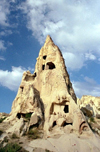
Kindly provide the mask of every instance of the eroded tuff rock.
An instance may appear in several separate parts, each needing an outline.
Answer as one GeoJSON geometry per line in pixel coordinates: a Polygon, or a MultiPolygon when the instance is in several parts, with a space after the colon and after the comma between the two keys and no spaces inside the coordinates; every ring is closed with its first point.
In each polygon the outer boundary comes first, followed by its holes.
{"type": "Polygon", "coordinates": [[[21,84],[19,88],[18,93],[14,101],[12,106],[12,110],[8,119],[8,121],[17,119],[21,119],[22,120],[21,118],[25,119],[26,114],[30,114],[29,124],[28,125],[28,129],[33,126],[42,127],[43,127],[46,136],[48,136],[55,133],[56,134],[61,134],[59,133],[67,132],[67,130],[71,130],[69,131],[75,130],[81,133],[85,131],[89,132],[91,130],[90,129],[87,123],[83,114],[80,110],[76,103],[77,102],[76,97],[76,96],[72,87],[67,70],[66,71],[65,63],[60,50],[59,49],[53,42],[49,35],[47,37],[44,45],[41,49],[36,64],[34,74],[32,74],[28,71],[24,72],[21,84]]]}
{"type": "Polygon", "coordinates": [[[86,118],[88,123],[93,131],[98,134],[100,135],[100,97],[97,97],[85,95],[86,96],[82,96],[82,98],[77,100],[77,102],[80,108],[84,114],[86,118]]]}
{"type": "MultiPolygon", "coordinates": [[[[90,112],[91,112],[92,116],[97,117],[99,117],[100,115],[100,97],[97,97],[85,95],[84,96],[83,95],[81,99],[78,99],[78,104],[80,108],[80,109],[85,108],[90,112]]],[[[86,115],[88,114],[87,112],[86,115]]]]}

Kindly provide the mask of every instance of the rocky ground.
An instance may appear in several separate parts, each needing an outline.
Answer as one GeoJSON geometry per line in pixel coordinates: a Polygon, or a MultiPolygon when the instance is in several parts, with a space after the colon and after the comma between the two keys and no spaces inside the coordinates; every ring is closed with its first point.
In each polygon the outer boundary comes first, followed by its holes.
{"type": "MultiPolygon", "coordinates": [[[[18,138],[16,134],[6,133],[6,130],[10,128],[11,126],[12,125],[6,122],[2,121],[0,124],[0,152],[5,152],[5,147],[11,143],[12,143],[12,147],[11,144],[9,149],[10,149],[15,152],[17,151],[22,152],[95,152],[93,151],[98,152],[100,151],[100,144],[99,146],[100,141],[100,137],[98,136],[98,132],[95,132],[95,133],[91,135],[86,133],[82,134],[78,134],[77,132],[67,133],[67,134],[65,133],[61,135],[52,136],[46,137],[48,138],[43,138],[43,132],[39,131],[31,132],[23,136],[19,137],[18,138]],[[16,143],[18,145],[13,145],[16,143]],[[19,150],[15,150],[18,149],[19,147],[19,150]],[[16,149],[13,149],[14,148],[16,149]]],[[[97,125],[97,123],[91,122],[94,128],[94,124],[97,125]]],[[[10,152],[9,150],[8,152],[10,152]]]]}

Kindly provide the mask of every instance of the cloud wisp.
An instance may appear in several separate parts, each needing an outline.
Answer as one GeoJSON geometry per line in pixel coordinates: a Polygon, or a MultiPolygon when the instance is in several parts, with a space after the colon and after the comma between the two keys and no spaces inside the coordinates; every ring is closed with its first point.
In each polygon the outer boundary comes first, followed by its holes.
{"type": "Polygon", "coordinates": [[[5,70],[7,71],[0,70],[0,85],[6,87],[11,90],[13,91],[17,91],[18,88],[20,84],[23,72],[25,71],[25,69],[21,67],[13,67],[12,65],[12,71],[5,70]]]}
{"type": "Polygon", "coordinates": [[[2,56],[0,56],[0,60],[5,61],[6,59],[2,56]]]}
{"type": "Polygon", "coordinates": [[[62,0],[56,1],[50,0],[46,0],[42,1],[40,0],[34,1],[36,0],[30,1],[32,0],[26,0],[20,7],[26,15],[27,17],[27,28],[31,30],[40,43],[43,44],[44,41],[46,37],[46,35],[50,34],[57,45],[59,46],[63,53],[63,55],[66,61],[66,64],[68,68],[73,70],[82,68],[84,65],[85,61],[90,60],[94,61],[99,59],[100,57],[100,42],[99,44],[100,36],[100,16],[99,18],[100,10],[100,3],[98,0],[94,1],[93,0],[89,1],[85,0],[80,1],[78,0],[70,0],[72,1],[66,0],[67,1],[62,0]],[[73,64],[69,64],[73,61],[74,57],[77,63],[74,67],[73,64]],[[70,56],[69,60],[67,57],[70,56]]]}
{"type": "Polygon", "coordinates": [[[9,20],[9,16],[11,11],[10,10],[10,3],[14,1],[10,0],[9,1],[7,0],[2,0],[4,1],[0,1],[0,51],[6,50],[5,43],[4,39],[3,41],[4,38],[1,38],[10,34],[12,34],[12,31],[8,29],[6,29],[10,27],[9,20]]]}
{"type": "Polygon", "coordinates": [[[6,50],[6,48],[3,40],[0,40],[0,51],[2,51],[6,50]]]}
{"type": "Polygon", "coordinates": [[[77,97],[81,98],[84,94],[85,95],[100,96],[100,85],[97,84],[94,79],[88,78],[90,77],[86,77],[85,76],[84,81],[79,82],[81,81],[73,81],[72,84],[73,82],[73,87],[77,96],[77,97]]]}
{"type": "Polygon", "coordinates": [[[8,16],[10,13],[9,7],[10,5],[8,1],[6,0],[2,0],[4,1],[0,1],[0,25],[3,26],[8,26],[9,25],[8,20],[8,16]]]}
{"type": "Polygon", "coordinates": [[[5,87],[13,91],[17,91],[19,86],[20,85],[23,73],[23,72],[28,70],[33,71],[34,69],[30,67],[27,68],[27,69],[23,67],[19,66],[20,67],[16,67],[12,66],[12,70],[11,71],[5,70],[7,71],[0,70],[0,85],[5,87]]]}

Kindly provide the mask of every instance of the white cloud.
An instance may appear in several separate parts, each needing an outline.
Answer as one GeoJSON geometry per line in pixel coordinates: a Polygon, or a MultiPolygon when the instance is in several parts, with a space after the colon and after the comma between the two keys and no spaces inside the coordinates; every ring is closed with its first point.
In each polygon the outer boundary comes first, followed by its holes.
{"type": "Polygon", "coordinates": [[[78,82],[80,81],[73,81],[72,84],[73,82],[73,87],[77,96],[77,97],[81,98],[83,95],[87,95],[100,96],[100,85],[99,85],[95,82],[96,81],[88,77],[86,77],[85,76],[84,81],[78,82]]]}
{"type": "Polygon", "coordinates": [[[85,54],[86,60],[96,60],[96,56],[90,53],[87,53],[85,54]]]}
{"type": "Polygon", "coordinates": [[[84,58],[82,54],[77,54],[79,53],[76,54],[68,52],[64,52],[63,54],[64,60],[65,58],[65,63],[68,69],[72,70],[76,69],[80,69],[83,65],[84,61],[84,58]]]}
{"type": "Polygon", "coordinates": [[[5,58],[1,56],[0,55],[0,60],[5,61],[5,58]]]}
{"type": "Polygon", "coordinates": [[[100,2],[97,0],[85,1],[87,0],[78,1],[80,0],[65,0],[67,1],[61,0],[57,1],[51,0],[43,0],[45,1],[37,0],[38,1],[32,0],[26,0],[26,2],[22,3],[21,10],[22,8],[23,12],[27,15],[27,25],[28,29],[32,30],[33,34],[38,40],[42,45],[47,35],[50,34],[56,44],[60,47],[63,52],[64,56],[66,53],[66,57],[65,59],[68,67],[69,67],[74,70],[75,69],[79,69],[83,66],[84,66],[85,61],[90,60],[94,61],[98,57],[100,57],[100,41],[99,43],[100,37],[100,21],[99,17],[100,11],[100,2]],[[72,64],[70,65],[71,62],[73,62],[73,58],[76,58],[75,63],[76,61],[74,68],[72,64]],[[70,54],[70,59],[68,59],[67,54],[70,54]],[[80,58],[76,57],[79,56],[80,58]]]}
{"type": "Polygon", "coordinates": [[[1,51],[6,50],[6,47],[4,45],[4,41],[2,40],[0,40],[0,49],[1,51]]]}
{"type": "Polygon", "coordinates": [[[8,26],[9,25],[8,22],[8,16],[10,13],[9,6],[9,2],[6,0],[2,0],[4,1],[0,1],[0,25],[4,26],[8,26]]]}
{"type": "Polygon", "coordinates": [[[3,30],[0,32],[0,36],[6,36],[12,34],[12,31],[10,30],[3,30]]]}
{"type": "Polygon", "coordinates": [[[0,70],[0,85],[4,86],[8,88],[13,91],[17,91],[18,88],[20,84],[23,72],[27,70],[21,67],[13,67],[12,65],[12,71],[5,70],[7,71],[0,70]]]}
{"type": "Polygon", "coordinates": [[[25,71],[29,70],[33,72],[35,70],[33,68],[29,67],[27,69],[22,67],[21,66],[17,67],[12,66],[12,70],[11,71],[5,70],[7,71],[0,70],[0,85],[6,87],[11,90],[13,91],[17,91],[19,86],[20,85],[23,73],[25,71]]]}
{"type": "MultiPolygon", "coordinates": [[[[10,35],[8,34],[12,34],[12,31],[6,28],[10,26],[9,21],[10,7],[10,2],[14,2],[11,0],[7,1],[9,0],[1,0],[0,3],[0,25],[1,29],[0,33],[0,37],[10,35]]],[[[0,50],[6,50],[6,48],[3,40],[1,38],[0,43],[0,50]]]]}
{"type": "Polygon", "coordinates": [[[30,72],[34,72],[34,68],[33,67],[29,67],[27,68],[30,72]]]}

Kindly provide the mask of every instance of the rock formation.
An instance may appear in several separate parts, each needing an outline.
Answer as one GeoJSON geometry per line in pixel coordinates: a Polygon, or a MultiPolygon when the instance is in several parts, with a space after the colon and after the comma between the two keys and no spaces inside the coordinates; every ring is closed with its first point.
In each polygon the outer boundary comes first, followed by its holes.
{"type": "Polygon", "coordinates": [[[93,131],[99,135],[100,135],[100,97],[97,97],[85,95],[83,96],[82,97],[82,98],[77,100],[77,102],[80,108],[84,114],[86,118],[88,123],[93,131]]]}
{"type": "MultiPolygon", "coordinates": [[[[34,73],[32,74],[28,71],[24,72],[20,86],[16,97],[12,105],[12,110],[10,114],[10,117],[5,121],[15,120],[16,118],[16,124],[18,120],[18,118],[21,122],[19,128],[21,128],[21,135],[22,133],[22,125],[25,130],[25,125],[24,127],[26,115],[29,115],[30,117],[28,124],[26,128],[35,127],[33,126],[39,127],[44,129],[45,136],[49,136],[53,134],[60,134],[68,131],[70,132],[73,130],[79,131],[77,132],[82,133],[85,131],[90,132],[90,129],[87,123],[83,114],[80,110],[76,103],[77,103],[77,99],[73,89],[72,84],[70,81],[69,75],[66,69],[64,60],[60,50],[59,49],[54,43],[50,37],[51,36],[47,36],[44,46],[41,48],[38,59],[37,60],[34,73]]],[[[14,123],[15,129],[17,124],[15,126],[15,121],[14,123]]]]}
{"type": "Polygon", "coordinates": [[[80,109],[84,108],[90,112],[91,112],[91,115],[95,117],[99,117],[100,115],[100,97],[97,97],[85,95],[84,96],[83,95],[81,99],[78,99],[78,103],[77,104],[79,105],[80,109]]]}

